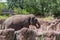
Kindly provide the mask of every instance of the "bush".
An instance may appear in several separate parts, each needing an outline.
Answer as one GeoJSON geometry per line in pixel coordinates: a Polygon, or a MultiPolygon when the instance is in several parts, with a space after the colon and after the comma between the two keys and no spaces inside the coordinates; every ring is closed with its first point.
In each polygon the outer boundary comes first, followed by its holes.
{"type": "Polygon", "coordinates": [[[58,17],[60,18],[60,11],[58,10],[56,10],[53,14],[55,18],[59,18],[58,17]]]}
{"type": "Polygon", "coordinates": [[[16,14],[24,14],[25,15],[30,13],[28,12],[24,9],[19,9],[21,8],[17,9],[19,8],[14,8],[15,15],[16,14]]]}

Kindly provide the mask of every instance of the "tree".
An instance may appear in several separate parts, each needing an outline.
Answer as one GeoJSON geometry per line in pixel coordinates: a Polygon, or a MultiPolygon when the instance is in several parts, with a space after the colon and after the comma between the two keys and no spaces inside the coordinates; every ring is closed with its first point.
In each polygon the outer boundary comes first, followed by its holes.
{"type": "MultiPolygon", "coordinates": [[[[22,12],[19,11],[24,10],[28,13],[32,13],[36,15],[38,15],[42,16],[40,15],[45,16],[51,16],[58,12],[59,11],[60,11],[60,0],[7,0],[7,2],[9,9],[13,9],[14,11],[15,7],[17,11],[18,10],[17,14],[18,13],[20,13],[22,12]]],[[[22,13],[22,14],[23,14],[24,13],[22,13]]],[[[59,12],[59,13],[60,13],[60,12],[59,12]]]]}

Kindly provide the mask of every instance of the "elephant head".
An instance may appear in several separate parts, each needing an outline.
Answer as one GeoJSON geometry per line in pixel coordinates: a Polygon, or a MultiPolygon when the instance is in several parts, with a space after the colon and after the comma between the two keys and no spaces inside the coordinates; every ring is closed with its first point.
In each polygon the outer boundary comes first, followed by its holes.
{"type": "Polygon", "coordinates": [[[35,28],[40,28],[40,25],[38,21],[35,16],[36,15],[30,14],[29,17],[30,21],[29,19],[30,23],[30,25],[33,25],[37,27],[35,28]]]}

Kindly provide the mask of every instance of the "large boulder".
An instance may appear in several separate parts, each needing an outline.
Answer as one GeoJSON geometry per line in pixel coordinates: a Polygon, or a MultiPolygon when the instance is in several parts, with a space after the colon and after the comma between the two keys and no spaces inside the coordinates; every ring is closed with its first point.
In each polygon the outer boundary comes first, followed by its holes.
{"type": "Polygon", "coordinates": [[[5,30],[0,30],[0,40],[14,40],[14,29],[3,29],[5,30]]]}
{"type": "Polygon", "coordinates": [[[16,36],[16,40],[36,40],[36,35],[34,31],[28,28],[22,28],[22,29],[15,32],[16,36]]]}

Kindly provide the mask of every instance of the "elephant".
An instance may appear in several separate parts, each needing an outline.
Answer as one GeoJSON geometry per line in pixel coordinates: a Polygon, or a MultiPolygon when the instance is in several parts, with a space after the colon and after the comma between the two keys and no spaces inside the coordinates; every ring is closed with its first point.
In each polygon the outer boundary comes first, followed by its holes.
{"type": "Polygon", "coordinates": [[[4,21],[2,25],[2,29],[13,28],[13,29],[18,30],[24,27],[30,28],[29,27],[29,25],[33,25],[36,26],[37,29],[40,28],[40,25],[36,17],[34,16],[36,15],[30,14],[26,15],[14,15],[8,18],[4,21]]]}

